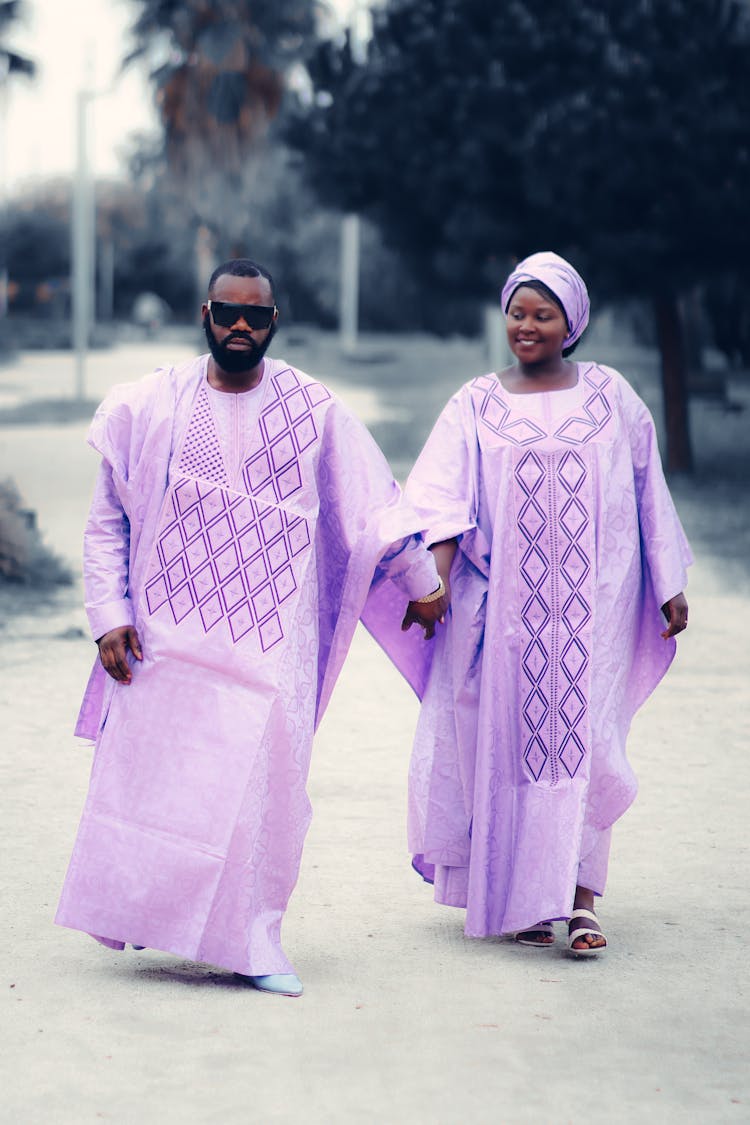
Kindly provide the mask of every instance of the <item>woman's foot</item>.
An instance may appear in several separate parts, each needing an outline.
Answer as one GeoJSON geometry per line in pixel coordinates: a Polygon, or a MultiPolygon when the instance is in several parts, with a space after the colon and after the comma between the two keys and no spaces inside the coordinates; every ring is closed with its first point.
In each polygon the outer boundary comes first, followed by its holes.
{"type": "Polygon", "coordinates": [[[548,921],[543,921],[538,923],[530,929],[516,932],[514,935],[515,940],[520,944],[533,947],[544,948],[551,946],[555,942],[554,929],[552,923],[548,921]]]}
{"type": "Polygon", "coordinates": [[[594,902],[594,894],[591,890],[577,885],[574,901],[574,908],[569,920],[568,950],[574,954],[583,955],[590,955],[604,950],[607,946],[607,940],[602,931],[597,918],[593,910],[594,902]]]}

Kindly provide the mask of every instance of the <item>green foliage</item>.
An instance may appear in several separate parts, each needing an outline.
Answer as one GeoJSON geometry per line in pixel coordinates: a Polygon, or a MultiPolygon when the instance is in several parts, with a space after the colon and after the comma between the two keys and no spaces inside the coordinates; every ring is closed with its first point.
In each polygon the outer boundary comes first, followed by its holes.
{"type": "Polygon", "coordinates": [[[57,585],[69,585],[73,580],[67,566],[46,547],[37,529],[34,513],[24,508],[16,486],[11,480],[0,481],[0,589],[6,583],[22,584],[41,591],[57,585]]]}
{"type": "Polygon", "coordinates": [[[509,259],[546,247],[570,254],[601,290],[642,295],[660,288],[672,289],[741,266],[750,259],[746,209],[750,191],[750,46],[745,0],[559,0],[553,6],[545,0],[392,0],[376,17],[365,61],[356,63],[348,44],[321,43],[309,64],[316,95],[312,108],[300,108],[290,131],[291,142],[304,153],[314,185],[328,203],[370,214],[424,278],[459,287],[464,293],[484,293],[504,275],[509,259]]]}

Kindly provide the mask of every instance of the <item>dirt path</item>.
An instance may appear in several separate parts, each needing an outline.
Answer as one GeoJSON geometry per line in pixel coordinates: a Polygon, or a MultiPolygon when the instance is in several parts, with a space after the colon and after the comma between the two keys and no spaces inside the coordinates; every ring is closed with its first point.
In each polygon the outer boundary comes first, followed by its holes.
{"type": "MultiPolygon", "coordinates": [[[[366,634],[360,632],[315,746],[311,786],[315,814],[298,886],[285,925],[285,942],[307,988],[303,1000],[281,1000],[244,989],[228,974],[158,953],[113,953],[51,922],[87,784],[90,751],[73,741],[70,729],[93,653],[76,589],[9,620],[1,634],[3,854],[6,1032],[1,1060],[4,1121],[24,1123],[263,1123],[452,1125],[580,1120],[582,1113],[601,1122],[746,1122],[750,1116],[745,931],[747,920],[748,600],[740,583],[728,581],[732,542],[713,552],[700,544],[691,583],[691,630],[681,641],[677,664],[635,723],[629,752],[641,782],[640,798],[615,831],[609,890],[600,910],[612,945],[608,958],[583,964],[502,941],[469,941],[462,936],[462,913],[437,906],[409,868],[404,834],[406,766],[417,705],[366,634]]],[[[95,464],[77,425],[6,427],[0,431],[0,476],[15,476],[54,548],[75,562],[95,464]]]]}

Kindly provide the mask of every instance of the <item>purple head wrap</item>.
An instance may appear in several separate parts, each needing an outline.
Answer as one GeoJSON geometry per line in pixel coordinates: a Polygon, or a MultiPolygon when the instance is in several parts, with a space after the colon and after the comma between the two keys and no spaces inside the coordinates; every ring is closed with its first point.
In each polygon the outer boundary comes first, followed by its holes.
{"type": "Polygon", "coordinates": [[[508,278],[503,288],[501,298],[503,311],[507,312],[512,294],[519,285],[532,280],[541,282],[557,297],[565,312],[570,332],[564,342],[564,348],[570,347],[581,335],[588,324],[590,303],[585,283],[576,270],[565,260],[554,252],[546,251],[533,254],[519,263],[508,278]]]}

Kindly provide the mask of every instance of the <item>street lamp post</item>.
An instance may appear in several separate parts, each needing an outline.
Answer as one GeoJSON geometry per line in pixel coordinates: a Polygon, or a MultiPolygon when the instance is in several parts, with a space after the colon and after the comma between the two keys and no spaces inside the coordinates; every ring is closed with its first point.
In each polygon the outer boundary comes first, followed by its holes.
{"type": "Polygon", "coordinates": [[[72,339],[75,356],[75,398],[81,403],[85,398],[86,357],[89,346],[94,308],[94,199],[88,157],[88,123],[89,105],[94,95],[90,90],[80,89],[76,96],[76,160],[72,202],[71,251],[72,339]]]}

